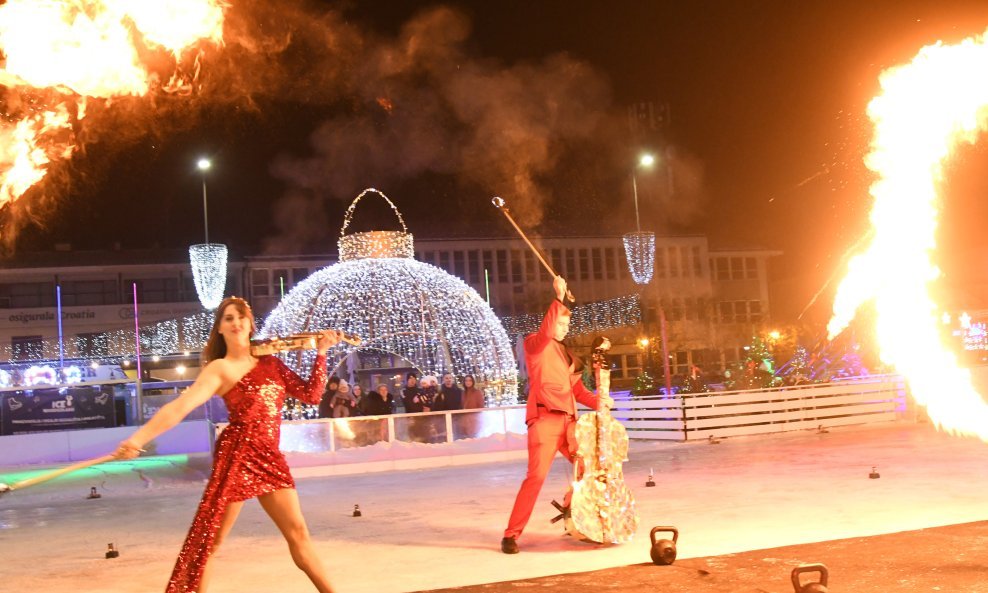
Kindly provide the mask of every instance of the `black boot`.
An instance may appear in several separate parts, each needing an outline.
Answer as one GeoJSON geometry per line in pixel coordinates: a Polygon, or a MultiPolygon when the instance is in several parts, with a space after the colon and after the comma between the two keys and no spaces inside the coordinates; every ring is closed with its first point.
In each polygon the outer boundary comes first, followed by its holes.
{"type": "Polygon", "coordinates": [[[516,541],[515,537],[503,537],[501,543],[501,551],[506,554],[515,554],[519,553],[519,548],[516,541]]]}

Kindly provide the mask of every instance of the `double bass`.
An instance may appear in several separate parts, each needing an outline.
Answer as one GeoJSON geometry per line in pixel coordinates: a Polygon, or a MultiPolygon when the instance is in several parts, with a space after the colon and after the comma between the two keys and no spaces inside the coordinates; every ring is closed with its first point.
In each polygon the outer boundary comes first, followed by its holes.
{"type": "MultiPolygon", "coordinates": [[[[574,467],[574,488],[570,508],[571,516],[566,528],[574,537],[599,543],[624,543],[631,540],[640,523],[634,497],[624,480],[622,465],[627,459],[628,439],[624,426],[613,418],[605,406],[599,405],[597,411],[583,414],[576,423],[576,437],[578,445],[574,467]]],[[[609,393],[610,372],[602,353],[594,353],[594,366],[597,379],[598,397],[609,393]]]]}

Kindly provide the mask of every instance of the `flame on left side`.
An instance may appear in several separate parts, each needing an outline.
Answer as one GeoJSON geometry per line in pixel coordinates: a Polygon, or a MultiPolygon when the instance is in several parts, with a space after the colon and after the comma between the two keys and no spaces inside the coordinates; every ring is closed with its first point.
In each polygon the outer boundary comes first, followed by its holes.
{"type": "MultiPolygon", "coordinates": [[[[12,100],[6,104],[23,106],[13,112],[5,112],[0,123],[0,207],[15,200],[45,177],[48,166],[56,160],[69,158],[76,149],[74,126],[84,118],[88,107],[87,98],[108,100],[117,97],[149,95],[156,88],[157,78],[140,59],[147,50],[165,50],[174,57],[176,71],[184,53],[198,47],[203,40],[221,45],[225,2],[219,0],[9,0],[0,6],[0,50],[4,58],[0,76],[0,84],[12,100]]],[[[180,86],[172,80],[163,89],[180,86]]]]}
{"type": "Polygon", "coordinates": [[[974,143],[979,133],[988,128],[988,47],[984,34],[952,46],[937,44],[923,48],[910,64],[884,71],[880,79],[882,93],[870,102],[868,112],[876,127],[866,165],[879,176],[870,189],[874,202],[870,218],[874,236],[866,252],[853,258],[835,296],[833,316],[828,325],[829,337],[834,337],[850,323],[860,305],[874,298],[877,313],[876,330],[881,358],[905,377],[916,402],[925,407],[936,427],[957,434],[976,436],[988,442],[988,406],[972,385],[969,371],[959,367],[955,356],[942,345],[939,330],[941,312],[931,296],[928,285],[940,275],[933,262],[943,167],[955,146],[962,142],[974,143]]]}

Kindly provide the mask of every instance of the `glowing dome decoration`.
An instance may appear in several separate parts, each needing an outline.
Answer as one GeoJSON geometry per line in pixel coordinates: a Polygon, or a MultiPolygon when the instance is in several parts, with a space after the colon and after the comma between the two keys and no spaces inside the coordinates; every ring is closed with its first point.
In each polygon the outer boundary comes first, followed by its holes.
{"type": "MultiPolygon", "coordinates": [[[[434,374],[474,375],[479,386],[484,387],[489,405],[509,405],[517,401],[517,367],[506,331],[489,306],[476,291],[461,280],[434,266],[414,260],[413,238],[394,204],[380,191],[369,187],[358,195],[347,210],[339,242],[340,262],[318,271],[296,286],[269,315],[260,333],[261,338],[332,328],[359,336],[363,341],[359,347],[343,346],[331,349],[329,365],[332,370],[353,350],[385,352],[399,356],[423,373],[434,374]],[[369,192],[374,192],[388,202],[402,227],[402,231],[372,231],[347,235],[346,231],[358,202],[369,192]]],[[[306,351],[302,357],[292,353],[284,359],[300,373],[307,374],[314,352],[306,351]]]]}

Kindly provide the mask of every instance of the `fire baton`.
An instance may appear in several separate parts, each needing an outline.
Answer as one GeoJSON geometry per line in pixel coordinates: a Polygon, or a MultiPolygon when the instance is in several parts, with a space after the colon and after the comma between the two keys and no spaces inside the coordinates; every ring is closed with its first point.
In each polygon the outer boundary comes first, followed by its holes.
{"type": "MultiPolygon", "coordinates": [[[[531,242],[512,217],[506,205],[505,200],[500,197],[495,196],[492,200],[492,204],[502,212],[521,237],[553,278],[558,275],[546,260],[541,253],[531,242]]],[[[574,303],[575,299],[571,291],[567,288],[566,299],[574,303]]]]}
{"type": "Polygon", "coordinates": [[[83,469],[115,459],[114,454],[109,454],[103,456],[83,461],[58,469],[47,472],[32,478],[19,481],[11,485],[0,483],[0,496],[14,490],[18,490],[45,482],[66,474],[83,469]]]}

